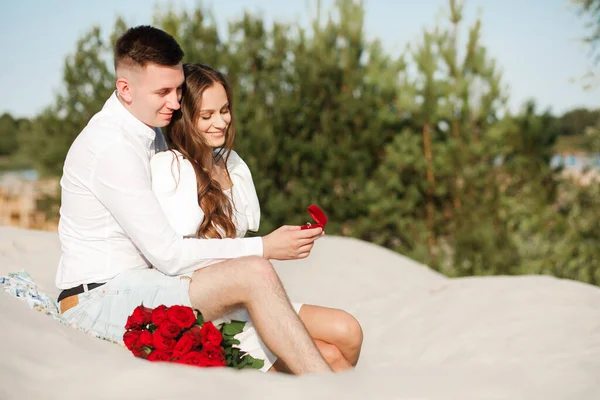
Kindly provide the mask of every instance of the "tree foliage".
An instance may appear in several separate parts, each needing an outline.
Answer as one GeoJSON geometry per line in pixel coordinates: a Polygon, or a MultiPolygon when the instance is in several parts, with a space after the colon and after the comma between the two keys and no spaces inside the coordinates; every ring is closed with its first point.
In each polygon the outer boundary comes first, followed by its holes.
{"type": "MultiPolygon", "coordinates": [[[[268,26],[260,16],[247,13],[229,24],[227,37],[220,36],[211,12],[202,6],[189,10],[162,9],[155,12],[155,25],[171,33],[181,43],[188,61],[210,64],[227,73],[233,85],[237,126],[236,149],[252,169],[262,208],[261,235],[283,224],[302,224],[309,220],[307,205],[317,202],[329,215],[328,233],[355,236],[398,251],[449,275],[544,273],[599,284],[600,247],[598,185],[583,186],[561,178],[560,171],[551,170],[549,161],[558,135],[569,133],[580,110],[564,117],[562,129],[548,112],[540,112],[531,101],[515,116],[506,111],[507,93],[498,62],[491,57],[482,40],[482,22],[464,20],[464,4],[450,0],[445,21],[427,30],[398,57],[389,55],[378,40],[367,39],[364,29],[364,9],[361,1],[337,0],[328,14],[320,10],[310,27],[276,22],[268,26]]],[[[78,41],[75,52],[64,63],[64,89],[54,104],[33,120],[29,135],[24,135],[21,146],[42,173],[59,175],[70,143],[114,89],[110,50],[113,40],[127,26],[119,18],[108,42],[96,27],[78,41]]]]}
{"type": "Polygon", "coordinates": [[[18,142],[16,133],[19,131],[19,121],[15,119],[8,113],[4,113],[4,114],[0,116],[0,156],[7,156],[12,154],[16,152],[18,148],[18,142]]]}
{"type": "Polygon", "coordinates": [[[600,62],[600,0],[572,0],[572,2],[578,11],[585,19],[586,28],[588,29],[588,35],[583,39],[592,46],[592,51],[596,53],[595,61],[596,63],[600,62]]]}
{"type": "Polygon", "coordinates": [[[566,112],[555,120],[552,129],[556,129],[558,135],[565,136],[581,135],[585,132],[586,128],[596,125],[600,120],[600,109],[592,110],[584,108],[576,108],[566,112]]]}

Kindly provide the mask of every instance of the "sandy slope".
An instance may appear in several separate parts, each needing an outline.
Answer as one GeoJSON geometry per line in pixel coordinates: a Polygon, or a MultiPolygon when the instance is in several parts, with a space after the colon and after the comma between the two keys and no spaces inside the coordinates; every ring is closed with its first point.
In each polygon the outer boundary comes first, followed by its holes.
{"type": "MultiPolygon", "coordinates": [[[[374,245],[348,238],[326,237],[319,241],[309,260],[275,263],[291,298],[304,302],[342,308],[354,314],[364,327],[365,340],[361,361],[355,371],[339,375],[294,377],[250,371],[208,370],[175,365],[158,365],[134,358],[124,349],[62,325],[51,318],[29,309],[22,301],[0,293],[0,341],[3,351],[0,361],[0,399],[118,399],[217,398],[223,396],[248,399],[364,399],[600,399],[600,289],[586,284],[539,276],[448,279],[409,259],[374,245]]],[[[53,280],[60,249],[57,234],[0,227],[0,274],[23,269],[29,271],[43,291],[57,295],[53,280]]]]}

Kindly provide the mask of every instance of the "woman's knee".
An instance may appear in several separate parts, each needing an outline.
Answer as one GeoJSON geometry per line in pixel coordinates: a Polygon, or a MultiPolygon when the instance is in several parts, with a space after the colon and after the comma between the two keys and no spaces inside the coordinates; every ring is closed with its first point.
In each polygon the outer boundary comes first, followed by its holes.
{"type": "Polygon", "coordinates": [[[327,343],[320,341],[316,342],[316,343],[319,350],[324,359],[328,362],[329,365],[335,365],[339,363],[345,359],[338,347],[332,344],[327,343]]]}
{"type": "Polygon", "coordinates": [[[334,334],[337,339],[338,343],[342,344],[353,349],[360,349],[363,341],[363,332],[360,324],[356,318],[347,312],[340,310],[338,315],[332,327],[334,334]]]}

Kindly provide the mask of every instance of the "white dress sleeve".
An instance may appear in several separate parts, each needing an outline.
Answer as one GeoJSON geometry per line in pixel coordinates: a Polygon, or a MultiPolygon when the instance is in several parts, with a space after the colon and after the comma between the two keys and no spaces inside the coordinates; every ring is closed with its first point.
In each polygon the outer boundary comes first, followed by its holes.
{"type": "Polygon", "coordinates": [[[261,216],[260,206],[250,169],[240,156],[236,152],[232,150],[227,161],[227,166],[233,185],[232,190],[234,202],[233,203],[235,209],[237,220],[240,221],[238,228],[244,231],[258,231],[260,222],[260,214],[261,216]]]}
{"type": "Polygon", "coordinates": [[[204,215],[198,203],[196,175],[191,163],[178,152],[170,151],[156,153],[151,160],[152,188],[173,229],[182,236],[194,236],[203,220],[204,215]]]}

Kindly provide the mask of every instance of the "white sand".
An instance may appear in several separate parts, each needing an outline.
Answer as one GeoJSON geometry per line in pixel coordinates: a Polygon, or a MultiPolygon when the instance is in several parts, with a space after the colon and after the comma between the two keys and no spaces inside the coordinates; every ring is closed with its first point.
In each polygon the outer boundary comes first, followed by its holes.
{"type": "MultiPolygon", "coordinates": [[[[361,360],[356,370],[344,374],[295,377],[251,371],[213,370],[166,364],[155,364],[135,358],[125,349],[65,326],[47,316],[28,308],[25,303],[4,293],[0,293],[0,341],[3,353],[0,359],[0,399],[203,399],[224,398],[263,399],[550,399],[600,399],[600,288],[576,282],[536,276],[448,279],[417,263],[385,249],[357,240],[338,237],[325,237],[319,241],[309,260],[275,263],[291,298],[304,302],[342,308],[354,314],[364,327],[365,339],[361,360]]],[[[53,282],[60,249],[57,234],[0,227],[0,276],[23,268],[31,273],[42,291],[57,295],[53,282]]]]}

